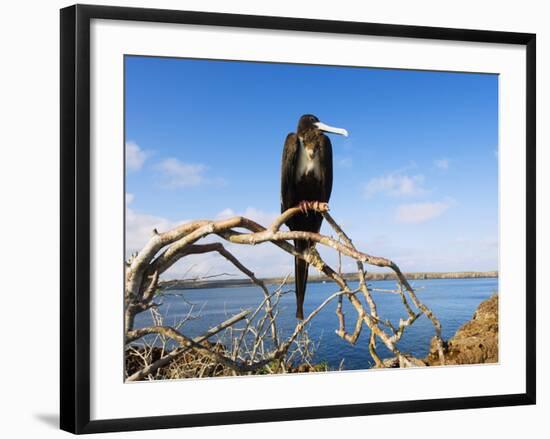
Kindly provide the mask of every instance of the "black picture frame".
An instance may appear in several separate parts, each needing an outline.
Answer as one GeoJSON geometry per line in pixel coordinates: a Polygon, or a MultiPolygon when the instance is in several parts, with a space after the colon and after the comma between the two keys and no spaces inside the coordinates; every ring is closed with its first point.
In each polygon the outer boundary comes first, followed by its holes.
{"type": "Polygon", "coordinates": [[[336,21],[198,12],[103,6],[75,5],[60,10],[61,157],[61,243],[61,279],[60,428],[76,434],[151,429],[338,417],[535,404],[536,398],[536,302],[536,190],[535,186],[536,136],[536,34],[336,21]],[[214,413],[188,414],[119,419],[90,420],[90,181],[90,23],[91,19],[121,20],[315,32],[510,44],[526,46],[526,146],[527,150],[526,269],[526,393],[502,395],[293,408],[214,413]]]}

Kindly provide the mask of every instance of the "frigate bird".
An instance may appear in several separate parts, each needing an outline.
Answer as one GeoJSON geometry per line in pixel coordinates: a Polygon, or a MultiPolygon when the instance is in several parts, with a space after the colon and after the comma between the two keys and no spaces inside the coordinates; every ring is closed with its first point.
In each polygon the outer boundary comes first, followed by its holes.
{"type": "MultiPolygon", "coordinates": [[[[299,206],[302,212],[289,219],[286,223],[290,230],[296,231],[319,232],[323,218],[320,213],[310,210],[313,202],[328,203],[332,189],[333,171],[331,142],[324,132],[329,132],[347,136],[348,132],[344,129],[332,127],[323,123],[314,115],[307,114],[300,117],[296,133],[291,133],[286,136],[282,159],[281,178],[281,213],[290,208],[299,206]]],[[[309,264],[298,257],[295,257],[295,291],[297,303],[296,317],[303,320],[303,307],[305,295],[309,264]]],[[[297,251],[303,251],[314,245],[309,240],[294,240],[297,251]]]]}

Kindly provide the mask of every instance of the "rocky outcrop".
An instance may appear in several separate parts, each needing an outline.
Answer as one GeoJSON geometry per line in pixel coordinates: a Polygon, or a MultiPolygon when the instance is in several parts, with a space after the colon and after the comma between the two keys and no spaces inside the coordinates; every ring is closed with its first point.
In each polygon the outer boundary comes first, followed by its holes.
{"type": "MultiPolygon", "coordinates": [[[[472,319],[462,326],[450,340],[446,343],[445,354],[447,365],[490,363],[494,363],[498,362],[498,293],[491,297],[480,304],[474,314],[472,319]]],[[[423,361],[428,365],[440,365],[439,359],[434,343],[433,339],[429,355],[423,361]]]]}
{"type": "MultiPolygon", "coordinates": [[[[492,363],[498,362],[498,294],[495,294],[478,306],[471,320],[458,329],[454,336],[446,342],[444,347],[445,359],[445,365],[454,365],[492,363]]],[[[411,367],[439,366],[441,365],[437,349],[437,343],[434,337],[431,342],[430,351],[426,358],[420,359],[405,354],[404,358],[408,361],[408,365],[394,357],[383,360],[383,367],[388,368],[411,367]]]]}

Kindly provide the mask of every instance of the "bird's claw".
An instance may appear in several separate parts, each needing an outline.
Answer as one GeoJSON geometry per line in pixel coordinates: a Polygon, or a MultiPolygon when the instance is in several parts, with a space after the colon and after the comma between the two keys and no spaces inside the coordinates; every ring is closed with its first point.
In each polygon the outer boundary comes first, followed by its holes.
{"type": "Polygon", "coordinates": [[[308,202],[306,201],[301,201],[298,205],[298,206],[303,214],[307,215],[308,211],[308,202]]]}
{"type": "Polygon", "coordinates": [[[320,212],[325,212],[329,211],[329,208],[328,203],[324,202],[316,201],[301,201],[298,205],[298,206],[303,214],[307,215],[308,211],[312,210],[320,212]]]}

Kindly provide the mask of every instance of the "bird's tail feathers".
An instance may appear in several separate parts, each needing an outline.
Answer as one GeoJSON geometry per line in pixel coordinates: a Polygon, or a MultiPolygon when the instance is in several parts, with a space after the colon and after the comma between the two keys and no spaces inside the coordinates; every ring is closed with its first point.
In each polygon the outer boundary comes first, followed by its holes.
{"type": "MultiPolygon", "coordinates": [[[[295,256],[295,291],[297,303],[296,318],[303,320],[303,307],[305,296],[308,274],[309,264],[305,261],[295,256]]],[[[302,251],[308,248],[310,244],[306,241],[302,240],[295,240],[295,246],[298,251],[302,251]]]]}

